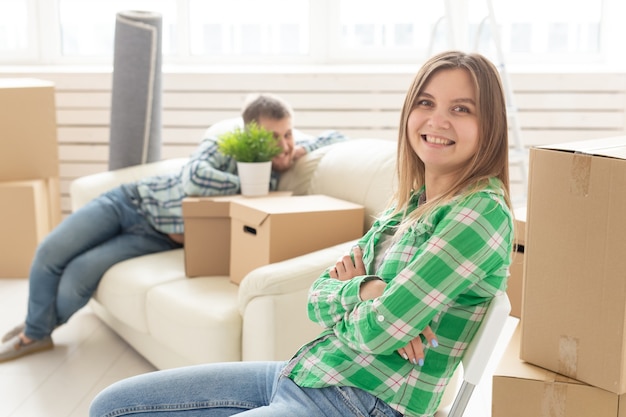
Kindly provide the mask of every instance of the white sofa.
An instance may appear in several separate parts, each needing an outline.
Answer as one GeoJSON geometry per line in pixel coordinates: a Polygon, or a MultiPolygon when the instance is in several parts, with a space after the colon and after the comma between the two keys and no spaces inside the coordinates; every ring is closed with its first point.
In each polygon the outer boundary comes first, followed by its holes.
{"type": "MultiPolygon", "coordinates": [[[[250,360],[287,360],[300,345],[316,336],[321,329],[309,321],[306,314],[306,294],[313,280],[350,248],[353,242],[342,244],[288,260],[261,267],[249,273],[238,287],[225,276],[186,278],[183,249],[169,251],[135,258],[116,264],[106,272],[90,304],[95,313],[158,369],[212,362],[250,360]]],[[[291,190],[295,194],[325,194],[364,205],[366,209],[365,228],[370,225],[374,216],[385,207],[393,188],[396,146],[395,142],[379,139],[353,139],[320,149],[299,160],[293,169],[283,175],[279,186],[280,190],[291,190]]],[[[70,188],[72,209],[76,209],[104,191],[124,182],[155,174],[176,170],[186,161],[183,157],[91,175],[74,180],[70,188]]]]}

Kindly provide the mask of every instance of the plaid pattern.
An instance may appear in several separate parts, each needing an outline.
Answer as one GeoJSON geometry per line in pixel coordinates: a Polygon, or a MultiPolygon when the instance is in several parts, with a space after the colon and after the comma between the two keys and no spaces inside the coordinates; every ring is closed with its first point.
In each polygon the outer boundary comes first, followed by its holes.
{"type": "MultiPolygon", "coordinates": [[[[383,295],[373,300],[360,301],[359,289],[364,280],[375,279],[371,276],[357,277],[347,282],[329,278],[328,270],[314,283],[309,294],[309,318],[327,329],[318,339],[303,347],[292,360],[285,372],[299,385],[307,387],[322,387],[332,385],[353,386],[367,391],[388,403],[391,407],[408,416],[432,416],[437,408],[444,390],[480,324],[491,299],[498,293],[505,290],[511,258],[513,235],[512,216],[502,197],[501,183],[493,178],[485,189],[436,209],[426,220],[418,222],[390,245],[378,270],[372,271],[375,248],[387,230],[398,226],[401,216],[382,216],[359,242],[368,274],[374,274],[388,283],[383,295]],[[439,347],[425,347],[425,364],[421,367],[403,359],[396,351],[418,335],[429,324],[439,340],[439,347]]],[[[417,207],[422,190],[411,199],[409,211],[417,207]]]]}
{"type": "MultiPolygon", "coordinates": [[[[182,167],[181,171],[171,175],[156,176],[137,181],[136,186],[141,199],[140,208],[154,228],[163,233],[183,233],[182,200],[187,196],[215,196],[236,194],[240,192],[240,183],[237,173],[236,161],[232,158],[222,154],[218,151],[216,137],[204,137],[197,150],[190,156],[190,160],[182,167]]],[[[328,131],[316,138],[295,142],[310,152],[317,149],[345,139],[343,135],[335,131],[328,131]]],[[[270,184],[270,190],[276,190],[278,182],[278,174],[273,172],[270,184]]]]}

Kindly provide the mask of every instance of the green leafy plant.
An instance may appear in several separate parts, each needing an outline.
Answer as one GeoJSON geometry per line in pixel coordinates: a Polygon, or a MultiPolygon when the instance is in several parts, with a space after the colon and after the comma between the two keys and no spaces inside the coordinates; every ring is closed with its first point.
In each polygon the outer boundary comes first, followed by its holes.
{"type": "Polygon", "coordinates": [[[219,151],[223,154],[232,157],[239,162],[265,162],[270,161],[283,151],[273,133],[265,129],[253,121],[243,128],[237,128],[219,136],[217,142],[219,151]]]}

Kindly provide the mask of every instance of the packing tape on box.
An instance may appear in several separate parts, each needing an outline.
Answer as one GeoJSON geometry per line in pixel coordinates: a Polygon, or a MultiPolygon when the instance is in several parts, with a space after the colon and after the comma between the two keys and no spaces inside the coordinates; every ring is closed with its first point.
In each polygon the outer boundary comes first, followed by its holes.
{"type": "Polygon", "coordinates": [[[116,15],[110,129],[109,170],[161,160],[161,40],[162,16],[158,13],[143,11],[122,11],[116,15]]]}
{"type": "Polygon", "coordinates": [[[568,377],[576,379],[578,359],[578,340],[575,338],[570,336],[562,335],[559,339],[559,373],[568,377]]]}
{"type": "Polygon", "coordinates": [[[571,171],[570,192],[574,195],[584,197],[588,196],[591,171],[592,155],[576,152],[573,156],[571,171]]]}
{"type": "Polygon", "coordinates": [[[567,384],[545,384],[541,407],[541,417],[566,417],[567,384]]]}

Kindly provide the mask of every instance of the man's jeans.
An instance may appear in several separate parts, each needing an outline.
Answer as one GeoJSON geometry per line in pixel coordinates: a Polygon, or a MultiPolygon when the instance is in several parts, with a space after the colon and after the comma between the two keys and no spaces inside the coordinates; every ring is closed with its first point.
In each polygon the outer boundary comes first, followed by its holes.
{"type": "Polygon", "coordinates": [[[349,417],[354,416],[401,417],[400,413],[393,410],[385,403],[374,396],[359,389],[347,387],[302,388],[282,374],[285,362],[253,362],[217,363],[153,372],[117,382],[101,392],[91,404],[90,417],[136,416],[149,417],[220,417],[236,415],[251,417],[349,417]]]}
{"type": "Polygon", "coordinates": [[[142,255],[159,252],[181,247],[167,236],[155,230],[138,210],[136,197],[129,193],[118,187],[93,200],[63,220],[44,240],[38,247],[31,267],[29,279],[29,295],[25,334],[30,338],[41,339],[51,334],[57,326],[64,323],[78,310],[86,304],[96,289],[101,278],[108,268],[121,261],[142,255]]]}

